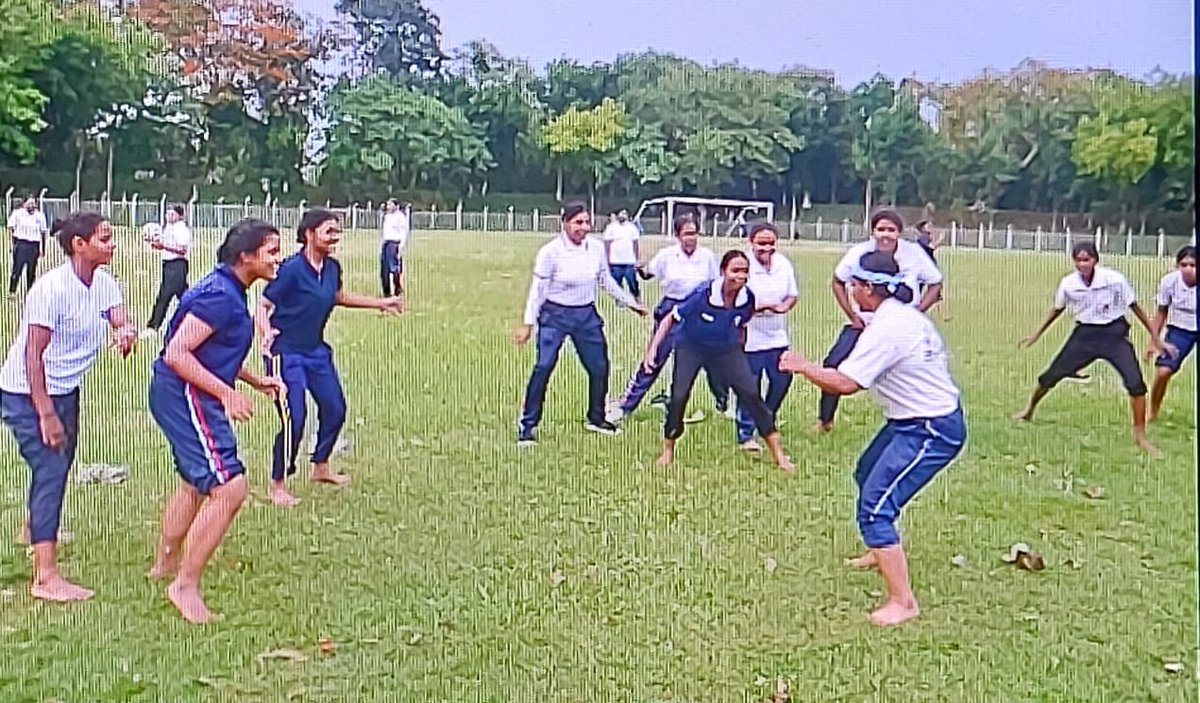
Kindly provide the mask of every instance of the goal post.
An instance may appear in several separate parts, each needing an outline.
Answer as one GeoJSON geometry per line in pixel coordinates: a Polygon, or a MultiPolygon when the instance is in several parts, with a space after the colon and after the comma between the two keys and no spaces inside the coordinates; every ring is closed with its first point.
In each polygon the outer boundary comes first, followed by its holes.
{"type": "Polygon", "coordinates": [[[725,236],[731,235],[737,227],[744,224],[751,219],[761,218],[773,223],[775,218],[775,203],[771,201],[762,201],[712,197],[688,196],[663,196],[644,200],[640,205],[633,219],[639,223],[648,210],[661,210],[665,219],[663,233],[669,235],[671,224],[680,208],[688,208],[696,210],[700,217],[700,234],[705,234],[709,211],[714,210],[713,216],[716,221],[721,221],[720,213],[727,213],[725,236]]]}

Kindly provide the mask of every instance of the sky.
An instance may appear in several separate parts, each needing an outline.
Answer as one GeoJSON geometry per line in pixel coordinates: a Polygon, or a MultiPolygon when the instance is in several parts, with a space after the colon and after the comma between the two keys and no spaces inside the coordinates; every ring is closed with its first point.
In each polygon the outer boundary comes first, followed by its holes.
{"type": "MultiPolygon", "coordinates": [[[[684,56],[704,63],[734,61],[752,68],[776,70],[795,65],[831,70],[840,84],[854,85],[880,72],[894,79],[913,78],[925,81],[957,81],[977,76],[985,69],[1009,70],[1028,56],[1056,67],[1111,68],[1141,79],[1158,65],[1171,73],[1194,72],[1193,5],[1192,0],[995,0],[989,3],[970,0],[834,0],[508,0],[422,0],[441,20],[443,51],[480,38],[493,44],[506,55],[524,57],[540,70],[553,59],[567,57],[583,62],[610,61],[622,53],[652,49],[684,56]]],[[[334,0],[293,0],[302,12],[326,19],[334,17],[334,0]]]]}

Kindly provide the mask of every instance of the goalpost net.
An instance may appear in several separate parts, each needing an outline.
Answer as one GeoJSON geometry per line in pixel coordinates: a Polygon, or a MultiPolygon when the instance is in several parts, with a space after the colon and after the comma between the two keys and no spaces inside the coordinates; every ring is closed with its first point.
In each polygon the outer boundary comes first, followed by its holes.
{"type": "Polygon", "coordinates": [[[763,219],[774,223],[775,211],[775,202],[708,197],[686,196],[664,196],[643,200],[632,220],[640,225],[644,217],[657,218],[660,224],[659,233],[671,234],[671,224],[677,215],[687,211],[696,213],[700,221],[700,235],[740,236],[740,227],[755,219],[763,219]]]}

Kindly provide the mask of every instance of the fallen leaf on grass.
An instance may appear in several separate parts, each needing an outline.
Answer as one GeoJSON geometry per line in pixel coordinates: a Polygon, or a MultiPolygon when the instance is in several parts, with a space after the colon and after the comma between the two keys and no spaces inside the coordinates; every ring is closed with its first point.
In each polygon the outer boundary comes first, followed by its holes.
{"type": "Polygon", "coordinates": [[[409,645],[415,645],[419,643],[423,638],[422,634],[418,632],[414,632],[410,638],[408,642],[409,645]]]}
{"type": "Polygon", "coordinates": [[[769,573],[773,573],[777,570],[778,566],[778,562],[772,557],[767,557],[765,561],[765,570],[769,573]]]}
{"type": "Polygon", "coordinates": [[[1087,486],[1083,493],[1088,499],[1096,500],[1105,496],[1105,490],[1103,486],[1097,485],[1087,486]]]}
{"type": "Polygon", "coordinates": [[[1184,666],[1181,662],[1175,661],[1169,661],[1164,664],[1164,670],[1170,673],[1175,674],[1182,673],[1184,670],[1184,666]]]}
{"type": "Polygon", "coordinates": [[[789,685],[786,680],[781,677],[777,679],[773,693],[768,703],[785,703],[790,700],[789,685]]]}
{"type": "Polygon", "coordinates": [[[568,579],[561,571],[555,570],[550,575],[549,580],[552,588],[556,588],[568,579]]]}
{"type": "Polygon", "coordinates": [[[951,559],[951,563],[955,566],[961,568],[965,568],[967,564],[967,557],[962,554],[957,554],[951,559]]]}
{"type": "Polygon", "coordinates": [[[256,657],[260,663],[269,660],[287,660],[296,663],[306,661],[308,657],[298,650],[285,648],[281,649],[269,650],[261,653],[256,657]]]}
{"type": "Polygon", "coordinates": [[[336,654],[337,645],[331,638],[322,638],[318,640],[318,648],[321,654],[326,656],[330,656],[336,654]]]}
{"type": "Polygon", "coordinates": [[[1010,546],[1008,553],[1001,558],[1007,563],[1014,564],[1017,568],[1030,571],[1040,571],[1044,569],[1044,560],[1041,554],[1033,551],[1026,543],[1017,543],[1010,546]]]}

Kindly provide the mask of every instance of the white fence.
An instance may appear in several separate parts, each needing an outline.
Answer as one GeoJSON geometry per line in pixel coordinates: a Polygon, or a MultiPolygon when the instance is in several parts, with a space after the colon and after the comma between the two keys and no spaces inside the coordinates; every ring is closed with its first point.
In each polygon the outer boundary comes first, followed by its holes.
{"type": "MultiPolygon", "coordinates": [[[[985,250],[1068,251],[1075,242],[1091,238],[1103,253],[1167,257],[1187,243],[1195,244],[1195,232],[1189,237],[1167,235],[1162,229],[1153,234],[1140,234],[1128,229],[1117,234],[1099,227],[1093,232],[1015,230],[1011,225],[1002,229],[981,225],[969,228],[952,221],[945,233],[945,247],[985,250]]],[[[328,203],[302,203],[296,206],[280,206],[269,201],[255,205],[249,198],[240,203],[188,201],[185,219],[195,229],[226,229],[245,216],[263,219],[285,230],[296,227],[305,208],[320,205],[340,214],[348,232],[379,229],[383,209],[372,203],[333,207],[328,203]]],[[[510,207],[503,211],[464,211],[461,207],[448,211],[431,210],[411,212],[412,228],[422,230],[493,232],[557,232],[561,225],[559,215],[533,211],[519,212],[510,207]]],[[[129,199],[83,201],[46,197],[44,190],[38,198],[49,222],[78,209],[102,212],[117,226],[139,227],[150,222],[161,222],[171,200],[141,201],[136,195],[129,199]]],[[[799,219],[777,223],[785,237],[800,240],[840,243],[850,243],[864,240],[869,235],[861,222],[825,222],[819,218],[812,222],[799,219]]],[[[703,223],[704,235],[725,236],[734,223],[714,216],[703,223]]],[[[639,223],[646,234],[663,234],[669,230],[664,217],[645,218],[639,223]]],[[[19,198],[10,187],[0,202],[0,216],[7,218],[8,211],[19,206],[19,198]]],[[[595,226],[598,230],[607,224],[607,216],[597,215],[595,226]]]]}

